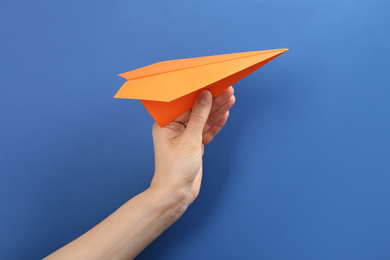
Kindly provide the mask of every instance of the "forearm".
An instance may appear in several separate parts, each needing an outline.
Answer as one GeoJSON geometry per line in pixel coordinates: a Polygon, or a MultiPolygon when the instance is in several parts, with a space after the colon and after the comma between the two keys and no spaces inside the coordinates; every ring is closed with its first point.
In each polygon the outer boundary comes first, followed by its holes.
{"type": "Polygon", "coordinates": [[[180,191],[172,190],[166,190],[149,188],[149,189],[131,199],[116,211],[92,229],[77,239],[47,257],[47,259],[129,259],[133,258],[137,255],[166,229],[171,225],[183,214],[187,207],[187,194],[180,191]]]}

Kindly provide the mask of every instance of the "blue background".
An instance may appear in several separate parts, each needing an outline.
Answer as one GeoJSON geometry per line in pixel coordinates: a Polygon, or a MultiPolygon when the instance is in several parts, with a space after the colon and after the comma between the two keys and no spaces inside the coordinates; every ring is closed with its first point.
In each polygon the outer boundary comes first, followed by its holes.
{"type": "Polygon", "coordinates": [[[390,259],[390,103],[389,43],[390,7],[389,1],[311,1],[211,0],[171,1],[3,1],[0,5],[1,46],[0,51],[0,259],[37,259],[43,257],[87,231],[133,196],[147,188],[154,170],[151,130],[153,121],[139,101],[112,99],[124,80],[116,74],[164,60],[286,47],[290,50],[235,85],[237,101],[226,126],[207,148],[204,159],[204,179],[200,195],[182,218],[139,255],[138,259],[390,259]]]}

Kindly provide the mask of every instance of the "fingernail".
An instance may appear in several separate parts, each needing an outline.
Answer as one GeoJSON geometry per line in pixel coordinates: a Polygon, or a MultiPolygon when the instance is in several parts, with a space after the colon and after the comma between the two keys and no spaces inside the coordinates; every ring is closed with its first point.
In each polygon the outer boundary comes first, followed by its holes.
{"type": "Polygon", "coordinates": [[[211,99],[211,95],[210,91],[204,90],[202,91],[201,91],[198,97],[198,100],[199,104],[204,105],[208,105],[211,99]]]}

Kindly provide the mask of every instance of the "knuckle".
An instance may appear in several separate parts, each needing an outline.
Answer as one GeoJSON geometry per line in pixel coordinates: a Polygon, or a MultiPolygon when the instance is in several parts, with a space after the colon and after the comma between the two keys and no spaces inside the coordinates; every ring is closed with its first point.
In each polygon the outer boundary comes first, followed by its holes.
{"type": "Polygon", "coordinates": [[[154,123],[152,129],[152,134],[153,136],[157,134],[157,132],[159,129],[160,128],[158,124],[156,123],[154,123]]]}
{"type": "Polygon", "coordinates": [[[197,122],[201,122],[203,121],[205,117],[205,113],[204,111],[199,109],[200,110],[194,110],[192,116],[194,121],[195,120],[197,122]]]}

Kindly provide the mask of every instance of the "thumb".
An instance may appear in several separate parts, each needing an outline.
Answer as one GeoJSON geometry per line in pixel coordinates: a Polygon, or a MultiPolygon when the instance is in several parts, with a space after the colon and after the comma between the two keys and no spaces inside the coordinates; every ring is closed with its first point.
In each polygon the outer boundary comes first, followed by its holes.
{"type": "Polygon", "coordinates": [[[202,90],[198,96],[193,106],[189,121],[187,125],[186,132],[187,132],[191,135],[202,137],[203,130],[206,122],[210,113],[211,107],[212,101],[211,103],[212,97],[211,92],[207,90],[202,90]]]}

